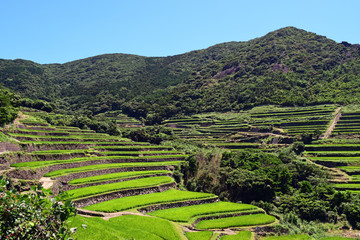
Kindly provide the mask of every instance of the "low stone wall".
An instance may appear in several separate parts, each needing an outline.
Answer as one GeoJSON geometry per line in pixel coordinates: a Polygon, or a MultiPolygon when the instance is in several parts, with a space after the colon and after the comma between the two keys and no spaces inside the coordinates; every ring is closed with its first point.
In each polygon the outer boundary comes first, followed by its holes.
{"type": "Polygon", "coordinates": [[[29,152],[45,150],[68,150],[83,149],[87,149],[90,147],[94,146],[95,145],[87,144],[21,144],[21,146],[25,151],[29,152]]]}
{"type": "Polygon", "coordinates": [[[77,158],[84,157],[88,156],[84,153],[64,153],[62,154],[36,154],[32,155],[34,159],[35,160],[40,161],[57,160],[67,160],[73,158],[77,158]]]}
{"type": "Polygon", "coordinates": [[[12,143],[4,142],[0,142],[0,152],[18,151],[21,151],[21,148],[17,145],[12,143]]]}
{"type": "Polygon", "coordinates": [[[11,164],[21,162],[25,162],[32,161],[32,159],[31,155],[27,154],[23,152],[7,152],[7,153],[0,155],[0,163],[6,163],[11,164]]]}
{"type": "Polygon", "coordinates": [[[156,192],[161,192],[175,187],[176,183],[174,182],[157,186],[138,189],[133,189],[118,191],[101,195],[91,197],[74,201],[75,206],[78,207],[83,207],[95,204],[101,202],[107,201],[118,198],[137,195],[141,195],[148,194],[156,192]]]}
{"type": "Polygon", "coordinates": [[[160,210],[172,208],[184,207],[188,206],[204,204],[209,203],[213,203],[218,201],[219,200],[218,197],[214,197],[214,198],[205,199],[193,200],[184,201],[180,202],[166,203],[153,205],[146,207],[145,207],[138,209],[139,212],[146,213],[158,210],[160,210]]]}
{"type": "Polygon", "coordinates": [[[314,162],[321,165],[331,168],[337,167],[340,166],[347,166],[347,163],[343,162],[336,162],[328,161],[314,160],[316,161],[312,161],[314,162]]]}
{"type": "MultiPolygon", "coordinates": [[[[11,177],[22,179],[37,179],[41,178],[45,174],[56,170],[74,168],[86,166],[99,164],[106,163],[111,163],[111,161],[105,160],[102,160],[98,161],[89,161],[74,163],[72,163],[53,165],[41,168],[25,170],[23,169],[14,169],[16,170],[10,172],[11,177]]],[[[153,170],[149,167],[137,167],[133,169],[139,169],[136,171],[142,171],[142,169],[147,170],[153,170]]],[[[71,174],[63,177],[68,177],[67,182],[73,179],[75,179],[70,176],[75,174],[71,174]]],[[[166,165],[164,168],[161,168],[155,167],[160,170],[165,170],[168,169],[166,165]]],[[[120,168],[124,171],[130,171],[128,170],[132,168],[120,168]]],[[[88,176],[92,176],[94,175],[90,175],[88,176]]],[[[111,169],[106,169],[109,170],[111,169]]],[[[82,173],[77,173],[80,174],[82,173]]]]}
{"type": "MultiPolygon", "coordinates": [[[[25,134],[33,135],[44,136],[68,136],[71,134],[67,132],[59,133],[61,132],[51,132],[51,130],[45,130],[50,132],[38,132],[34,131],[34,132],[19,130],[15,130],[14,133],[25,134]]],[[[33,128],[32,130],[34,130],[33,128]]]]}
{"type": "Polygon", "coordinates": [[[249,215],[256,214],[260,214],[265,213],[265,211],[261,209],[257,210],[259,211],[253,211],[249,212],[243,211],[245,212],[229,213],[225,213],[221,215],[207,216],[197,218],[192,225],[195,227],[196,226],[198,222],[206,220],[218,219],[222,218],[226,218],[238,216],[249,215]]]}
{"type": "Polygon", "coordinates": [[[99,182],[90,183],[86,184],[73,185],[67,184],[62,186],[62,190],[64,191],[81,188],[86,187],[113,183],[126,181],[143,178],[149,177],[164,176],[171,176],[171,174],[168,174],[164,173],[162,174],[156,174],[140,176],[136,176],[127,178],[118,179],[105,181],[99,182]]]}
{"type": "Polygon", "coordinates": [[[148,166],[146,167],[137,167],[117,168],[112,168],[108,169],[96,170],[92,171],[75,173],[63,176],[56,177],[55,179],[59,181],[60,182],[67,184],[70,180],[81,178],[94,176],[107,174],[119,172],[140,171],[162,170],[173,170],[173,166],[148,166]]]}

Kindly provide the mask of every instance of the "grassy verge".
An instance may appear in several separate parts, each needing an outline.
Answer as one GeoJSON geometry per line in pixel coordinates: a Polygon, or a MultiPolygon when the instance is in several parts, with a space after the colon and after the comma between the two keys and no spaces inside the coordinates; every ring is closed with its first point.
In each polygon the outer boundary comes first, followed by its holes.
{"type": "Polygon", "coordinates": [[[165,176],[161,176],[159,177],[151,177],[132,180],[107,184],[81,188],[66,191],[71,199],[78,199],[96,195],[127,189],[141,188],[160,185],[173,182],[173,178],[165,176]]]}
{"type": "Polygon", "coordinates": [[[79,216],[70,219],[69,224],[72,227],[77,227],[78,231],[74,234],[74,238],[78,239],[95,240],[102,239],[100,240],[127,239],[160,240],[185,240],[185,238],[179,230],[170,222],[160,219],[141,216],[127,215],[113,218],[108,221],[98,218],[87,218],[79,216]],[[87,225],[86,230],[81,226],[87,225]]]}
{"type": "Polygon", "coordinates": [[[250,231],[242,231],[234,235],[224,235],[219,239],[222,240],[251,240],[252,234],[252,232],[250,231]]]}
{"type": "Polygon", "coordinates": [[[162,155],[158,156],[147,156],[143,157],[129,156],[111,156],[91,157],[75,158],[64,160],[60,160],[40,161],[24,162],[12,164],[13,165],[10,166],[15,167],[38,168],[48,166],[55,165],[72,163],[87,162],[91,161],[108,160],[115,160],[119,159],[119,160],[123,159],[132,160],[138,160],[157,159],[161,160],[166,159],[184,159],[188,156],[186,155],[162,155]]]}
{"type": "Polygon", "coordinates": [[[257,207],[252,205],[246,204],[240,204],[229,202],[217,202],[213,203],[197,205],[184,207],[168,209],[160,210],[149,213],[149,215],[155,216],[178,222],[188,222],[192,218],[198,216],[218,213],[222,213],[238,211],[243,211],[257,209],[257,207]]]}
{"type": "Polygon", "coordinates": [[[85,209],[89,210],[105,212],[116,212],[134,208],[137,208],[145,206],[163,203],[184,201],[185,200],[191,200],[212,198],[216,195],[206,193],[202,193],[186,191],[182,191],[173,189],[162,192],[126,197],[115,199],[108,201],[99,203],[89,206],[85,207],[85,209]]]}
{"type": "Polygon", "coordinates": [[[143,176],[158,174],[163,174],[172,173],[169,171],[163,170],[160,170],[156,171],[139,171],[123,172],[101,175],[89,177],[84,178],[74,179],[69,182],[69,184],[73,185],[77,185],[84,184],[100,182],[112,180],[128,178],[130,177],[143,176]]]}
{"type": "Polygon", "coordinates": [[[212,231],[201,231],[199,232],[186,232],[186,236],[188,239],[189,240],[208,240],[212,237],[213,233],[212,231]]]}
{"type": "Polygon", "coordinates": [[[209,220],[205,220],[198,223],[196,227],[199,229],[222,229],[232,227],[254,226],[272,223],[276,221],[275,217],[264,214],[256,214],[252,215],[246,215],[233,217],[217,219],[209,220]]]}
{"type": "Polygon", "coordinates": [[[44,175],[46,177],[55,177],[62,176],[75,173],[92,171],[108,169],[117,168],[121,168],[140,167],[144,167],[165,166],[173,166],[178,165],[183,161],[171,161],[169,162],[146,162],[126,163],[104,164],[92,165],[81,167],[76,168],[62,169],[54,171],[51,172],[44,175]]]}

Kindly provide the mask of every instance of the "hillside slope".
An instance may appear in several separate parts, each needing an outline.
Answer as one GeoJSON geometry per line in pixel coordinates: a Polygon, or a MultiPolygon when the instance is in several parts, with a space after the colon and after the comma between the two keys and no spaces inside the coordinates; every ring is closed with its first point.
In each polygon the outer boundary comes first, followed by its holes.
{"type": "Polygon", "coordinates": [[[61,64],[42,65],[23,60],[0,60],[0,81],[4,86],[30,97],[56,102],[62,108],[69,110],[90,110],[94,113],[120,109],[132,116],[147,118],[149,122],[156,122],[177,114],[186,114],[210,111],[222,111],[237,110],[263,104],[304,105],[323,103],[359,103],[360,45],[352,45],[345,42],[339,43],[322,36],[292,27],[287,27],[270,33],[262,37],[245,42],[231,42],[216,45],[206,49],[168,57],[145,57],[121,54],[108,54],[61,64]]]}

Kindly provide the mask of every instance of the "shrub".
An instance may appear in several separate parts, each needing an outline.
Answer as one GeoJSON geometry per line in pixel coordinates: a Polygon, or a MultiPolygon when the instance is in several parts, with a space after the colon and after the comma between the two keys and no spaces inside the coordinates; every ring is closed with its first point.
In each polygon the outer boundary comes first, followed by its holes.
{"type": "Polygon", "coordinates": [[[66,222],[66,221],[70,216],[75,215],[75,208],[69,200],[62,204],[49,197],[50,192],[39,186],[32,186],[30,192],[22,195],[13,185],[10,179],[0,176],[0,220],[0,239],[65,239],[69,237],[71,232],[66,222]]]}

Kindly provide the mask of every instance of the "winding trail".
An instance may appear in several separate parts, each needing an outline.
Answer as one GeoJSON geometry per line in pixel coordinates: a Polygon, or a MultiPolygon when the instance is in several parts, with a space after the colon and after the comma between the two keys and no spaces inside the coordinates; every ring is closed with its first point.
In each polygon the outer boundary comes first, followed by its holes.
{"type": "Polygon", "coordinates": [[[325,139],[329,138],[336,125],[339,120],[341,116],[340,109],[341,111],[341,107],[340,107],[338,108],[337,108],[334,114],[335,116],[332,123],[324,135],[321,139],[325,139]]]}

